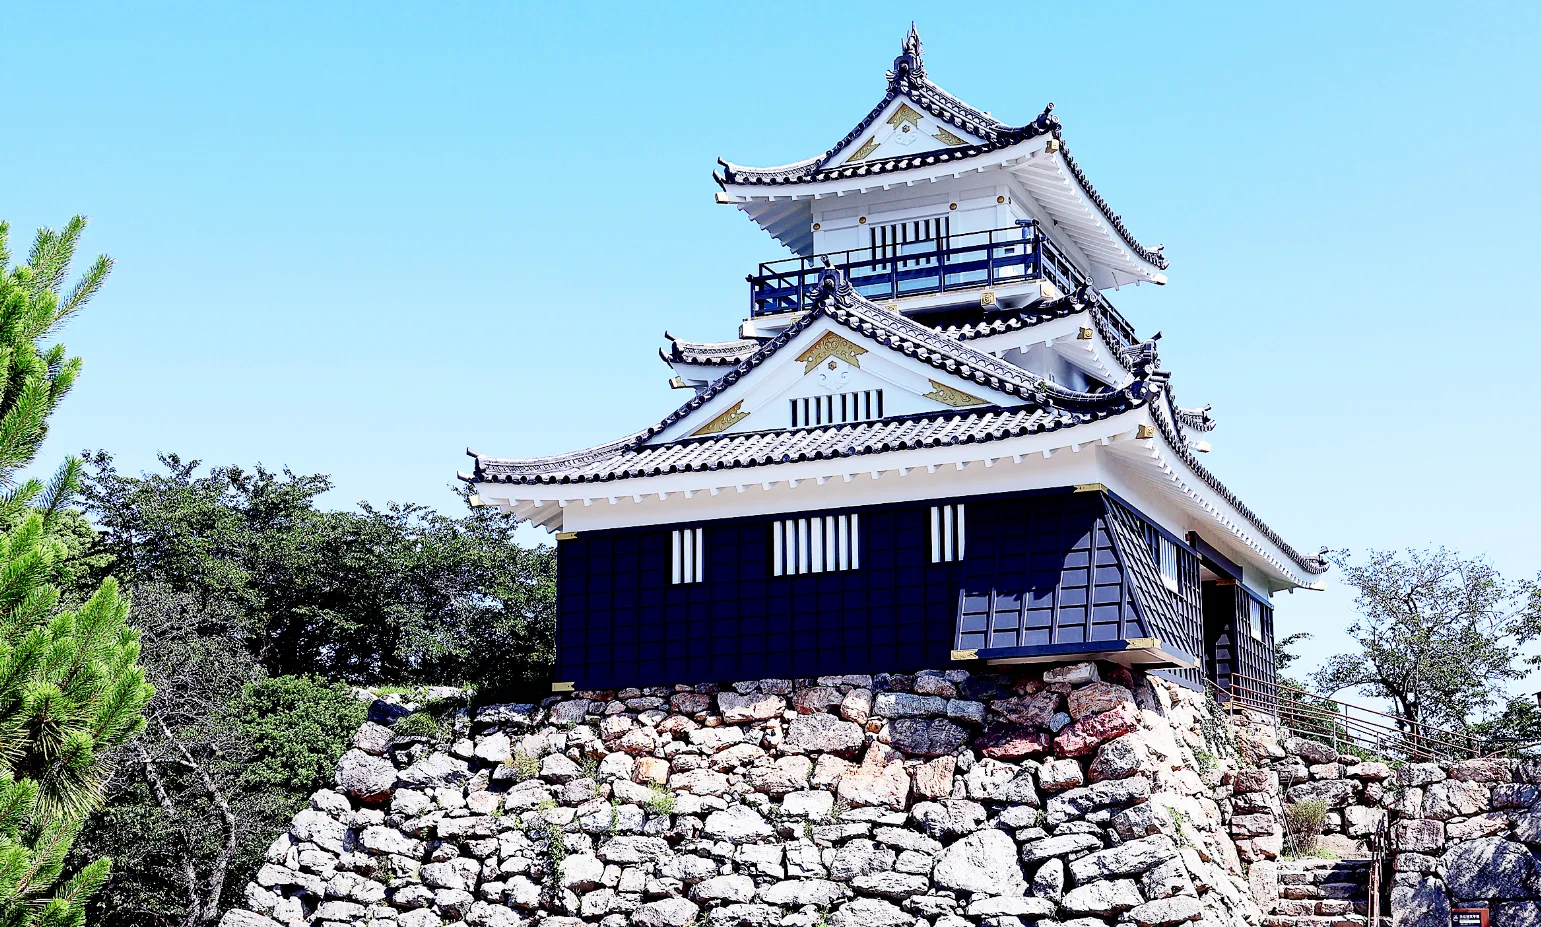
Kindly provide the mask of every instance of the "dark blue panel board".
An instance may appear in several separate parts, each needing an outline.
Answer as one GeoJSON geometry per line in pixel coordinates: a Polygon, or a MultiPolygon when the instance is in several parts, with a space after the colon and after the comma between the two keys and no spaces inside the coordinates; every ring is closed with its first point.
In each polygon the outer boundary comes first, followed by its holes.
{"type": "MultiPolygon", "coordinates": [[[[758,678],[900,671],[949,665],[952,649],[1043,648],[1044,654],[1120,650],[1124,640],[1155,636],[1176,649],[1199,648],[1176,632],[1183,606],[1143,601],[1167,588],[1144,589],[1138,574],[1152,569],[1144,560],[1132,569],[1119,545],[1146,520],[1097,493],[1064,489],[780,515],[781,517],[860,512],[860,569],[781,577],[772,576],[772,516],[699,522],[704,529],[704,581],[671,584],[670,531],[681,524],[584,532],[559,543],[557,678],[584,690],[758,678]],[[930,506],[963,501],[967,508],[966,559],[956,562],[931,563],[930,506]]],[[[1197,627],[1197,591],[1188,621],[1197,627]]]]}

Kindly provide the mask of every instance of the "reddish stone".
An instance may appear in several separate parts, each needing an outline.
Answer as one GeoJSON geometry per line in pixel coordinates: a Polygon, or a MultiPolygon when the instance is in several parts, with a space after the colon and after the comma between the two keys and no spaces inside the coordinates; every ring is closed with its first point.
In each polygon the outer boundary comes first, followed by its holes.
{"type": "Polygon", "coordinates": [[[1076,720],[1110,711],[1124,704],[1133,705],[1133,696],[1130,690],[1120,685],[1108,682],[1097,682],[1073,691],[1068,697],[1068,713],[1076,720]]]}
{"type": "Polygon", "coordinates": [[[1116,665],[1102,669],[1101,674],[1105,680],[1123,686],[1133,691],[1135,685],[1132,673],[1127,667],[1116,665]]]}
{"type": "Polygon", "coordinates": [[[996,759],[1017,759],[1048,753],[1051,745],[1050,736],[1047,732],[1013,724],[996,724],[987,729],[975,742],[984,756],[996,759]]]}
{"type": "Polygon", "coordinates": [[[1125,702],[1112,710],[1087,716],[1065,728],[1054,738],[1055,752],[1063,756],[1080,756],[1092,753],[1102,742],[1139,730],[1138,712],[1132,702],[1125,702]]]}

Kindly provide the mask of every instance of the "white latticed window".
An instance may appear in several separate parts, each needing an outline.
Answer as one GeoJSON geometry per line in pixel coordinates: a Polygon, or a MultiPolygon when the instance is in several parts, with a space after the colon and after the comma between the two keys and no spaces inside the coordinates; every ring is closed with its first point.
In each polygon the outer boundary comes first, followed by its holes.
{"type": "Polygon", "coordinates": [[[671,580],[673,584],[689,584],[703,582],[704,552],[703,548],[704,528],[676,529],[672,530],[672,567],[671,580]]]}
{"type": "Polygon", "coordinates": [[[883,390],[876,389],[793,399],[789,400],[791,409],[790,420],[792,427],[801,427],[875,420],[883,417],[883,390]]]}
{"type": "Polygon", "coordinates": [[[1160,571],[1163,583],[1171,590],[1175,592],[1180,591],[1179,564],[1178,549],[1176,544],[1162,535],[1158,542],[1160,571]]]}
{"type": "Polygon", "coordinates": [[[773,575],[778,576],[852,570],[859,568],[859,535],[858,514],[848,514],[784,519],[773,522],[773,575]]]}
{"type": "Polygon", "coordinates": [[[966,535],[965,526],[965,506],[961,503],[930,507],[931,563],[960,561],[964,559],[966,535]]]}

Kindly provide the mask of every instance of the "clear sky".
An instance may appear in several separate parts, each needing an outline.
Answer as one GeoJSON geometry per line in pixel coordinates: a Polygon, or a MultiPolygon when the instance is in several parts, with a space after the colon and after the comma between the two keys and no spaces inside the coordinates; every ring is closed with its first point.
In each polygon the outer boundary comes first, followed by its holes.
{"type": "MultiPolygon", "coordinates": [[[[1210,463],[1244,500],[1302,550],[1448,544],[1520,578],[1541,570],[1536,464],[1538,184],[1541,10],[1533,4],[1319,3],[658,4],[629,8],[572,3],[13,4],[5,11],[0,56],[8,86],[0,153],[0,211],[23,249],[34,227],[89,213],[88,247],[119,259],[112,281],[64,339],[87,365],[43,452],[49,470],[68,451],[105,447],[130,471],[153,466],[156,452],[332,474],[332,506],[393,500],[456,506],[447,487],[469,447],[504,456],[559,452],[615,438],[656,420],[680,402],[656,353],[664,330],[702,340],[731,337],[747,308],[746,272],[784,252],[738,212],[712,205],[714,158],[773,165],[822,153],[875,103],[909,20],[917,19],[933,80],[1007,122],[1028,121],[1052,100],[1079,162],[1140,239],[1168,247],[1171,285],[1109,294],[1143,333],[1163,330],[1162,358],[1185,405],[1213,403],[1219,422],[1210,463]]],[[[1279,598],[1279,631],[1312,630],[1311,661],[1342,646],[1352,598],[1339,588],[1279,598]]]]}

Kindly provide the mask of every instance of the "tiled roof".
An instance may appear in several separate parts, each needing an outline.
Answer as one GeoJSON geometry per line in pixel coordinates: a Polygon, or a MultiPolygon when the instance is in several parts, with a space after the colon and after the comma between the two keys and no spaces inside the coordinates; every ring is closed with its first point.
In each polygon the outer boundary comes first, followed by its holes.
{"type": "Polygon", "coordinates": [[[1167,372],[1160,370],[1154,338],[1122,357],[1134,379],[1120,390],[1098,393],[1074,392],[862,298],[838,270],[825,269],[813,308],[659,423],[624,439],[567,454],[539,458],[505,459],[476,455],[475,473],[464,478],[474,481],[526,484],[589,483],[681,472],[718,470],[854,456],[944,445],[977,443],[1057,430],[1103,419],[1143,405],[1151,405],[1158,432],[1170,448],[1195,474],[1306,572],[1317,575],[1329,568],[1324,558],[1304,555],[1289,545],[1198,461],[1174,422],[1178,414],[1169,397],[1167,372]],[[788,429],[687,438],[651,446],[647,442],[714,399],[823,317],[939,369],[1025,401],[1023,405],[924,415],[821,428],[788,429]]]}
{"type": "Polygon", "coordinates": [[[1052,102],[1035,120],[1021,126],[1008,126],[960,100],[926,78],[919,40],[913,26],[889,74],[886,94],[861,122],[823,155],[780,167],[760,168],[737,165],[718,159],[723,169],[717,181],[723,185],[766,186],[811,183],[881,174],[969,159],[1049,134],[1062,142],[1060,152],[1073,179],[1129,248],[1145,262],[1164,270],[1169,264],[1159,249],[1147,249],[1133,235],[1096,190],[1062,141],[1060,121],[1053,114],[1052,102]],[[869,129],[893,100],[902,94],[938,120],[960,128],[984,141],[977,143],[911,155],[855,163],[831,164],[834,157],[869,129]]]}
{"type": "Polygon", "coordinates": [[[667,351],[660,349],[660,356],[668,363],[682,363],[715,366],[736,365],[744,360],[760,347],[762,342],[752,339],[740,339],[724,342],[714,342],[700,343],[681,340],[665,332],[670,345],[667,351]]]}
{"type": "Polygon", "coordinates": [[[478,458],[475,478],[482,481],[527,484],[590,483],[684,472],[712,471],[841,458],[912,449],[978,443],[1052,431],[1104,418],[1140,404],[1126,396],[1122,408],[1111,405],[1095,412],[1073,412],[1065,409],[1020,407],[956,413],[929,414],[834,426],[728,434],[653,445],[610,446],[605,453],[585,455],[554,468],[554,458],[524,461],[478,458]]]}

